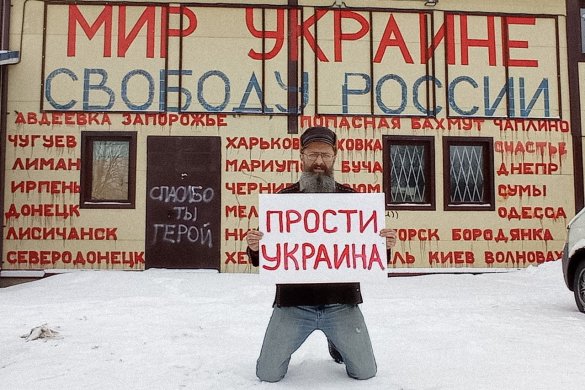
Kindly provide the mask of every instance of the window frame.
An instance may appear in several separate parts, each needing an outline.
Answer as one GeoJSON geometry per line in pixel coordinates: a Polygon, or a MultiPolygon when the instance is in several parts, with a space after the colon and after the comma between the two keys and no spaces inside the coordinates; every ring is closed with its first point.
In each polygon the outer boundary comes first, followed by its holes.
{"type": "Polygon", "coordinates": [[[91,209],[135,209],[136,182],[137,132],[109,131],[81,131],[81,157],[80,186],[80,208],[91,209]],[[126,200],[97,200],[91,198],[93,179],[93,142],[98,141],[125,141],[129,143],[128,172],[128,195],[126,200]]]}
{"type": "Polygon", "coordinates": [[[579,16],[580,24],[579,22],[580,32],[580,38],[579,36],[580,44],[580,51],[579,55],[583,58],[585,55],[585,5],[583,1],[580,1],[579,6],[579,16]]]}
{"type": "Polygon", "coordinates": [[[489,137],[471,137],[445,136],[443,139],[443,184],[444,206],[445,211],[495,211],[495,199],[494,184],[495,178],[493,144],[493,138],[489,137]],[[451,203],[450,198],[451,191],[450,156],[450,145],[463,146],[481,146],[483,153],[483,165],[482,169],[483,173],[484,193],[485,202],[481,203],[451,203]]]}
{"type": "Polygon", "coordinates": [[[385,210],[393,210],[432,211],[436,210],[435,179],[435,137],[431,136],[409,136],[385,135],[382,137],[383,145],[383,150],[384,172],[383,184],[385,195],[385,210]],[[426,166],[425,174],[428,176],[428,196],[429,202],[417,204],[415,203],[391,203],[391,177],[392,165],[390,147],[392,144],[405,145],[423,145],[428,152],[424,159],[426,166]]]}
{"type": "MultiPolygon", "coordinates": [[[[557,77],[563,72],[562,67],[561,51],[563,49],[559,40],[560,22],[559,20],[560,16],[551,14],[520,15],[508,13],[494,13],[490,15],[501,19],[500,24],[503,36],[503,45],[501,48],[496,45],[496,50],[508,50],[510,42],[509,37],[509,26],[507,19],[511,17],[528,17],[532,16],[538,19],[554,19],[556,35],[556,45],[554,57],[552,57],[556,63],[556,73],[557,77]]],[[[491,116],[486,114],[482,115],[468,114],[454,114],[452,109],[451,104],[446,104],[445,109],[447,119],[463,119],[468,118],[494,120],[499,118],[504,119],[550,120],[556,119],[561,121],[564,117],[563,96],[564,94],[563,83],[559,82],[557,94],[558,104],[558,115],[551,115],[550,117],[540,116],[535,116],[523,117],[520,115],[510,115],[508,105],[509,91],[505,92],[506,106],[506,111],[504,115],[491,116]]],[[[445,28],[448,29],[446,18],[449,16],[465,15],[466,16],[482,16],[489,15],[483,12],[474,12],[446,11],[444,14],[445,28]]],[[[450,85],[456,78],[449,76],[449,67],[459,66],[445,62],[445,84],[450,85]]],[[[504,81],[509,80],[510,76],[510,64],[496,65],[504,67],[504,81]]],[[[449,90],[445,87],[444,92],[445,101],[449,103],[449,90]]],[[[451,32],[445,32],[446,36],[451,32]]],[[[580,0],[582,5],[584,0],[580,0]]]]}

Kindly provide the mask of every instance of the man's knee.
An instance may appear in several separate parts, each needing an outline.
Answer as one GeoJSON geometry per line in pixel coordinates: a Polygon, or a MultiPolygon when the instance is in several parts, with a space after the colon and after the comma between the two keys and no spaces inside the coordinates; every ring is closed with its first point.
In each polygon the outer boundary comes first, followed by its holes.
{"type": "Polygon", "coordinates": [[[267,367],[263,364],[257,363],[256,372],[257,377],[262,381],[269,382],[278,382],[284,378],[286,371],[283,371],[274,367],[267,367]]]}
{"type": "Polygon", "coordinates": [[[273,382],[278,382],[284,378],[284,375],[276,375],[273,373],[268,373],[260,371],[257,370],[256,374],[257,376],[261,381],[275,383],[273,382]]]}
{"type": "Polygon", "coordinates": [[[347,366],[347,374],[351,377],[357,380],[366,380],[374,377],[377,373],[377,367],[375,363],[372,365],[364,365],[357,367],[352,367],[351,369],[347,366]]]}

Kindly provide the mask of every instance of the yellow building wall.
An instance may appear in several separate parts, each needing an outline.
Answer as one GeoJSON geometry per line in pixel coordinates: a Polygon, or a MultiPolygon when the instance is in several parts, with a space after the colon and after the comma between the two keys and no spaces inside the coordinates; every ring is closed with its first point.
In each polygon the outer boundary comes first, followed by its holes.
{"type": "MultiPolygon", "coordinates": [[[[177,36],[182,26],[176,1],[168,14],[163,4],[49,4],[14,1],[10,47],[21,47],[21,63],[10,66],[4,217],[3,270],[56,269],[144,269],[146,214],[146,141],[148,136],[221,136],[222,145],[222,212],[220,262],[222,272],[256,272],[243,255],[246,245],[242,232],[257,226],[258,193],[298,180],[298,134],[287,134],[287,117],[278,107],[286,106],[287,58],[286,23],[285,8],[268,8],[264,11],[266,35],[264,50],[269,58],[264,63],[257,59],[263,50],[261,34],[262,8],[187,6],[182,30],[193,28],[182,40],[177,36]],[[135,209],[79,209],[79,193],[73,189],[80,183],[81,131],[131,131],[137,134],[136,197],[135,209]],[[164,108],[159,87],[165,80],[168,86],[166,108],[187,104],[185,90],[190,91],[190,104],[182,115],[164,108]],[[39,238],[39,232],[55,228],[68,235],[39,238]],[[163,79],[160,69],[185,70],[180,85],[178,72],[163,79]],[[245,112],[260,109],[259,88],[264,92],[265,114],[245,112]],[[60,191],[48,191],[45,182],[59,182],[60,191]],[[85,238],[76,238],[71,232],[86,232],[85,238]],[[168,43],[162,34],[168,22],[168,43]],[[276,147],[265,147],[273,138],[276,147]],[[229,81],[229,99],[224,87],[229,81]]],[[[436,7],[425,7],[423,1],[346,1],[347,9],[326,8],[331,2],[299,2],[308,31],[298,40],[299,66],[305,73],[308,96],[299,119],[299,133],[311,124],[333,127],[342,143],[336,162],[336,179],[363,191],[384,192],[384,175],[388,175],[381,146],[383,136],[434,136],[434,149],[436,210],[387,210],[386,225],[398,230],[400,239],[389,261],[393,272],[521,268],[561,257],[566,223],[574,214],[572,144],[570,134],[564,4],[547,1],[501,1],[440,1],[436,7]],[[443,196],[443,140],[444,136],[484,137],[493,139],[494,211],[445,211],[443,196]],[[429,27],[427,49],[433,37],[438,43],[431,60],[426,61],[420,32],[424,25],[429,27]],[[419,102],[425,102],[426,92],[439,109],[437,116],[427,118],[415,102],[415,91],[419,102]],[[506,108],[505,97],[496,102],[507,77],[513,80],[513,106],[506,108]],[[505,67],[503,22],[508,22],[509,67],[505,67]],[[433,73],[438,83],[427,90],[420,77],[433,73]],[[396,93],[398,86],[405,86],[405,97],[396,93]],[[375,89],[375,99],[363,90],[375,89]]]]}

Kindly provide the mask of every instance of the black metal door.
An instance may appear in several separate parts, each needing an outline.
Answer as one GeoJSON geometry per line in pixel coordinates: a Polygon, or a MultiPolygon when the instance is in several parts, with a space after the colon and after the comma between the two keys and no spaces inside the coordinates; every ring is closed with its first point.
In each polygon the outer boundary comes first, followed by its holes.
{"type": "Polygon", "coordinates": [[[221,175],[221,141],[219,137],[198,137],[150,136],[147,138],[146,251],[145,256],[146,268],[189,268],[220,269],[221,175]]]}

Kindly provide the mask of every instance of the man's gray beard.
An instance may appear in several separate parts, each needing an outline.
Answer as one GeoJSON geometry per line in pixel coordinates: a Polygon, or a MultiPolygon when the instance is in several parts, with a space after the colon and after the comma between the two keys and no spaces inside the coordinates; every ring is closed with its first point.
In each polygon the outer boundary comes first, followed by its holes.
{"type": "Polygon", "coordinates": [[[301,191],[307,193],[330,193],[335,192],[335,182],[332,171],[330,174],[316,172],[303,172],[299,180],[300,188],[301,191]]]}

